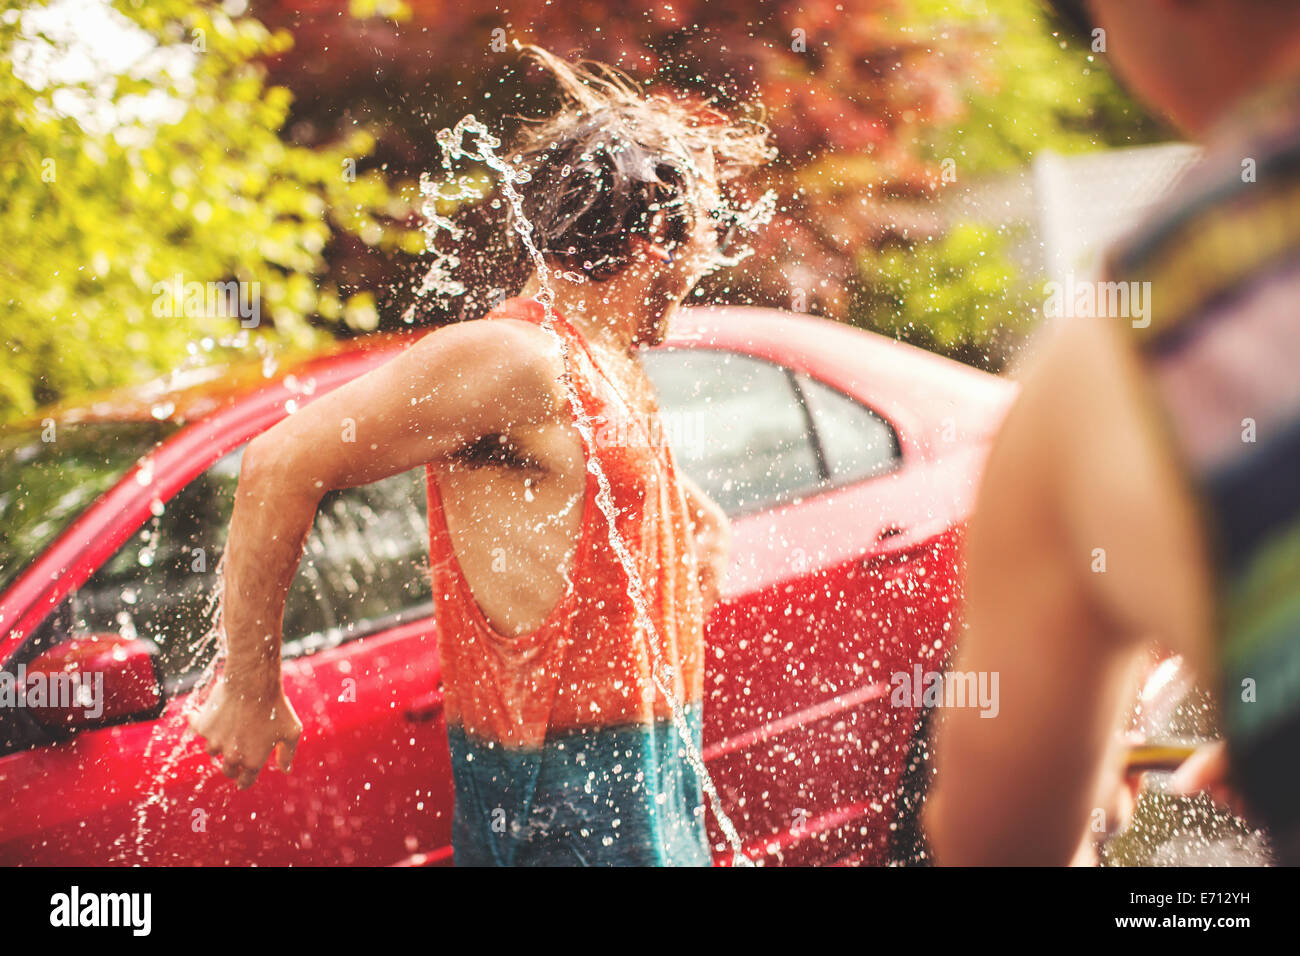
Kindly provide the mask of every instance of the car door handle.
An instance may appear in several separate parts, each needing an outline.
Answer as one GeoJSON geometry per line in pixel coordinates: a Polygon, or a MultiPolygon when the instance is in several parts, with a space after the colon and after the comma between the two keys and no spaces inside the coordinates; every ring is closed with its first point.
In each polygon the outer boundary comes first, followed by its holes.
{"type": "Polygon", "coordinates": [[[413,722],[428,722],[434,720],[442,713],[444,705],[444,696],[441,690],[432,692],[417,699],[408,706],[405,712],[406,720],[413,722]]]}
{"type": "Polygon", "coordinates": [[[889,538],[901,535],[905,533],[906,529],[898,524],[891,524],[881,529],[877,536],[877,541],[880,542],[887,540],[889,538]]]}

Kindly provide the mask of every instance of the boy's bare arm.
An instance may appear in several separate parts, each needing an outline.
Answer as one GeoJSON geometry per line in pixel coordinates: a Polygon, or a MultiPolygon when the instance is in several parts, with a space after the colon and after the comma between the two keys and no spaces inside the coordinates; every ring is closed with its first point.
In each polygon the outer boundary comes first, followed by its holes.
{"type": "Polygon", "coordinates": [[[540,330],[506,320],[452,326],[430,334],[392,361],[318,399],[251,441],[244,455],[225,556],[222,621],[229,649],[222,679],[190,725],[207,740],[207,752],[222,759],[224,772],[247,787],[275,747],[282,770],[288,767],[301,727],[283,695],[280,679],[281,625],[286,599],[321,497],[331,490],[370,483],[444,457],[484,435],[555,421],[562,406],[559,359],[540,330]]]}

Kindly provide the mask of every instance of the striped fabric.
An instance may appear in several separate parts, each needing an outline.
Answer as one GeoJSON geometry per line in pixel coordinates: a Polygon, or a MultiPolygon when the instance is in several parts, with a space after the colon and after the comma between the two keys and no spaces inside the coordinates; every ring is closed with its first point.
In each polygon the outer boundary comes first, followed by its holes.
{"type": "Polygon", "coordinates": [[[1266,93],[1235,116],[1218,134],[1204,162],[1181,184],[1174,199],[1109,256],[1108,279],[1151,283],[1149,327],[1134,330],[1178,450],[1200,495],[1216,568],[1219,686],[1223,723],[1237,788],[1271,833],[1281,862],[1300,863],[1300,83],[1266,93]]]}

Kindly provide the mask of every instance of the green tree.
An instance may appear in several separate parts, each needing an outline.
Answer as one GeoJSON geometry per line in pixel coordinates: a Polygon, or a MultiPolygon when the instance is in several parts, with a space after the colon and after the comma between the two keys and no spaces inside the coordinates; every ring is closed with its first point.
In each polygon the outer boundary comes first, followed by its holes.
{"type": "Polygon", "coordinates": [[[188,363],[204,362],[252,348],[267,352],[314,346],[327,336],[321,326],[373,327],[377,316],[369,290],[347,295],[325,276],[326,246],[341,235],[368,246],[417,248],[417,239],[392,224],[407,213],[379,174],[354,171],[372,147],[371,136],[358,130],[317,149],[287,144],[279,135],[291,105],[288,90],[267,84],[261,61],[287,50],[289,36],[196,0],[126,0],[112,4],[54,2],[48,6],[8,2],[0,16],[0,277],[3,286],[0,330],[9,352],[0,366],[0,417],[12,417],[81,391],[139,380],[188,363]],[[180,284],[239,283],[250,308],[243,314],[222,307],[222,300],[173,299],[167,290],[180,284]],[[94,50],[134,51],[129,63],[97,63],[82,47],[89,36],[94,50]],[[50,11],[82,17],[71,35],[50,11]]]}
{"type": "Polygon", "coordinates": [[[917,345],[987,368],[996,366],[1026,326],[1030,308],[1019,271],[1007,254],[999,232],[969,222],[956,224],[934,239],[912,244],[895,243],[864,253],[861,266],[863,285],[854,309],[872,327],[917,345]]]}
{"type": "Polygon", "coordinates": [[[960,102],[941,122],[930,124],[917,135],[922,151],[932,163],[952,157],[964,176],[994,173],[1022,165],[1043,148],[1067,154],[1108,146],[1133,145],[1167,137],[1168,133],[1125,94],[1106,67],[1106,53],[1060,31],[1039,0],[910,0],[903,28],[909,33],[961,39],[957,46],[963,51],[961,80],[953,92],[960,102]]]}
{"type": "MultiPolygon", "coordinates": [[[[1043,148],[1064,152],[1149,140],[1160,133],[1116,86],[1104,67],[1104,56],[1058,35],[1040,0],[772,0],[683,0],[651,9],[589,2],[408,0],[400,12],[363,19],[345,16],[349,0],[324,0],[308,9],[287,0],[253,0],[260,16],[295,33],[295,49],[272,65],[276,79],[297,91],[291,130],[305,142],[333,135],[339,123],[361,117],[378,136],[374,165],[403,180],[438,165],[434,132],[471,112],[508,137],[516,116],[545,113],[549,89],[513,50],[510,41],[535,42],[565,56],[581,55],[616,65],[652,86],[671,85],[717,96],[725,107],[741,101],[762,103],[782,156],[763,181],[781,196],[778,215],[757,239],[751,259],[706,281],[699,299],[803,308],[887,332],[992,368],[1032,316],[1024,291],[1031,278],[1018,274],[1004,234],[976,223],[951,225],[943,201],[946,191],[1024,163],[1043,148]],[[1002,304],[984,286],[991,271],[1005,278],[1002,304]],[[942,174],[947,159],[958,173],[955,185],[942,174]]],[[[343,249],[337,263],[395,294],[382,310],[381,323],[400,327],[406,302],[402,268],[365,249],[343,249]]],[[[422,322],[446,318],[424,308],[422,322]]]]}
{"type": "MultiPolygon", "coordinates": [[[[895,22],[903,36],[935,38],[927,55],[960,53],[948,104],[935,109],[938,118],[915,124],[910,136],[930,168],[926,201],[941,200],[945,191],[1025,165],[1043,149],[1065,154],[1164,139],[1168,133],[1131,101],[1104,67],[1105,52],[1060,33],[1037,0],[913,0],[895,22]]],[[[973,221],[947,222],[916,216],[911,230],[895,230],[858,248],[856,285],[849,320],[988,369],[998,369],[1036,319],[1031,290],[1041,277],[1025,274],[1009,254],[1014,235],[973,221]]]]}

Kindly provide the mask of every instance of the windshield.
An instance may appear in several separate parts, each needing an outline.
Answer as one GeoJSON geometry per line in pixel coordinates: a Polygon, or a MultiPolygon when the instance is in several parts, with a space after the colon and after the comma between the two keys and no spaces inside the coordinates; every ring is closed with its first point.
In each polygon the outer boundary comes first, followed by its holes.
{"type": "Polygon", "coordinates": [[[6,589],[31,562],[98,497],[123,476],[136,461],[176,428],[174,424],[149,421],[77,424],[50,424],[46,427],[0,429],[0,590],[6,589]]]}

